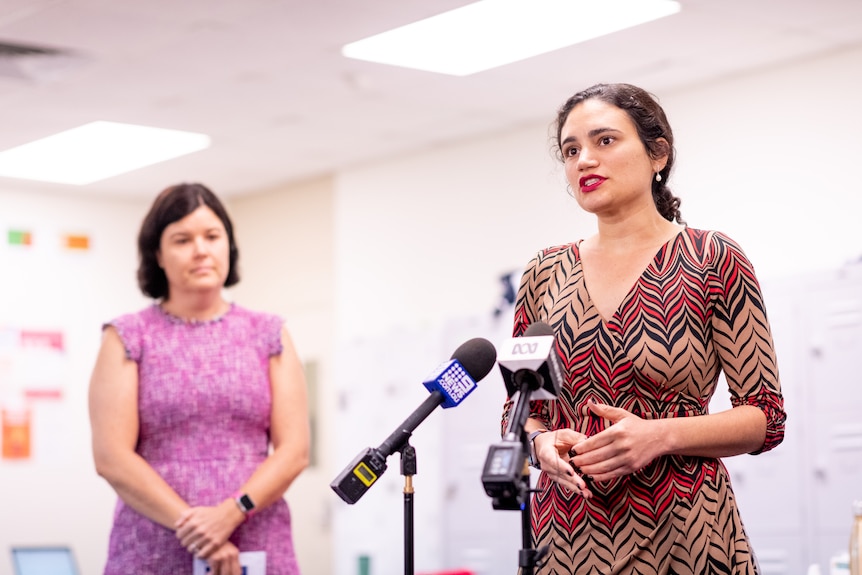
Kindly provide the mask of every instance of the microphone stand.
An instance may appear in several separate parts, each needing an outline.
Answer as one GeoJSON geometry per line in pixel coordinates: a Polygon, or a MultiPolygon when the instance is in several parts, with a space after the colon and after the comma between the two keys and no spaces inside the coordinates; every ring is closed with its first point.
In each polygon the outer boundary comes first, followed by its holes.
{"type": "Polygon", "coordinates": [[[523,487],[525,494],[524,501],[521,512],[522,541],[523,548],[519,551],[519,559],[520,575],[533,575],[535,567],[541,566],[541,562],[550,551],[550,546],[546,545],[537,549],[533,547],[533,540],[531,526],[531,494],[537,491],[530,488],[530,477],[529,466],[525,461],[523,481],[524,483],[523,487]]]}
{"type": "Polygon", "coordinates": [[[529,405],[534,383],[525,377],[520,386],[519,400],[513,413],[513,429],[517,429],[524,456],[521,478],[520,495],[522,543],[522,548],[519,552],[519,559],[520,575],[533,575],[535,568],[551,549],[548,545],[538,549],[534,549],[531,522],[531,505],[532,493],[536,492],[531,487],[530,467],[526,455],[530,452],[524,425],[529,415],[529,405]]]}
{"type": "Polygon", "coordinates": [[[404,488],[404,575],[414,575],[414,492],[412,478],[417,472],[416,454],[415,448],[406,441],[400,451],[401,457],[401,474],[405,477],[404,488]]]}
{"type": "Polygon", "coordinates": [[[416,455],[415,448],[408,443],[413,429],[435,408],[440,404],[440,391],[435,391],[423,403],[420,408],[382,443],[378,451],[388,454],[397,451],[401,454],[400,471],[405,479],[403,492],[404,496],[404,575],[414,575],[414,492],[412,478],[417,472],[416,455]]]}
{"type": "Polygon", "coordinates": [[[522,548],[519,552],[519,564],[521,575],[533,575],[534,569],[540,560],[546,554],[548,549],[544,548],[538,551],[533,548],[533,542],[531,526],[531,498],[530,494],[534,491],[530,487],[530,477],[529,466],[525,460],[523,480],[524,483],[523,488],[526,494],[521,511],[522,548]]]}
{"type": "Polygon", "coordinates": [[[533,490],[530,485],[531,481],[530,469],[527,459],[529,448],[526,432],[524,426],[529,416],[530,406],[530,397],[533,390],[540,387],[533,377],[528,377],[528,372],[524,371],[516,374],[516,381],[520,380],[520,391],[518,400],[512,413],[511,423],[507,437],[513,440],[516,432],[520,441],[523,458],[523,462],[517,498],[521,512],[522,548],[519,552],[520,575],[533,575],[535,569],[550,550],[549,545],[538,549],[534,549],[531,525],[531,502],[533,490]]]}

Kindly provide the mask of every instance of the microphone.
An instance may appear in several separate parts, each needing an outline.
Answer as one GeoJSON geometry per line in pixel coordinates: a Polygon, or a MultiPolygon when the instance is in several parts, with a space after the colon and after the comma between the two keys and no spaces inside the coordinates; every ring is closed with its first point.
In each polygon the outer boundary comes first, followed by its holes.
{"type": "Polygon", "coordinates": [[[330,487],[348,504],[355,504],[387,469],[386,458],[391,454],[404,448],[415,428],[437,407],[450,408],[459,405],[477,386],[477,382],[487,376],[496,361],[496,350],[490,342],[483,338],[473,338],[464,343],[455,350],[450,359],[432,372],[422,384],[430,391],[429,397],[412,412],[402,424],[385,439],[378,448],[366,448],[331,482],[330,487]]]}
{"type": "Polygon", "coordinates": [[[563,379],[561,364],[555,349],[554,330],[545,322],[535,322],[528,327],[522,337],[511,338],[502,345],[498,364],[506,386],[507,394],[515,403],[511,413],[509,427],[502,441],[490,446],[483,470],[482,481],[487,495],[491,496],[494,509],[522,509],[529,494],[528,473],[525,464],[528,451],[523,426],[529,416],[529,401],[543,399],[555,399],[559,394],[563,379]]]}
{"type": "Polygon", "coordinates": [[[521,337],[511,338],[502,344],[498,362],[505,385],[508,397],[517,400],[516,395],[521,393],[526,385],[530,401],[541,400],[553,400],[558,398],[564,377],[560,361],[555,349],[554,330],[545,322],[533,322],[525,331],[521,337]]]}

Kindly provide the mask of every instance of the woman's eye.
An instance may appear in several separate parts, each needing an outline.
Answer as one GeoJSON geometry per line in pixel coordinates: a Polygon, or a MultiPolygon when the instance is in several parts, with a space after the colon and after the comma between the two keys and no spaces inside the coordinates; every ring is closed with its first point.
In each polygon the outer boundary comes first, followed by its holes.
{"type": "Polygon", "coordinates": [[[613,142],[614,138],[611,136],[605,136],[601,138],[600,143],[603,145],[607,145],[613,142]]]}
{"type": "Polygon", "coordinates": [[[577,155],[578,151],[578,149],[574,147],[573,147],[566,149],[565,155],[568,157],[572,157],[577,155]]]}

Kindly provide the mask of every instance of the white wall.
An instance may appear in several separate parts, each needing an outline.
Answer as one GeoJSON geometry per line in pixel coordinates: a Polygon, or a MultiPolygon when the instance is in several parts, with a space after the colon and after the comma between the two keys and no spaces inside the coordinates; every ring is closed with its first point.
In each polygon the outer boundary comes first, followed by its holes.
{"type": "MultiPolygon", "coordinates": [[[[115,498],[109,486],[95,474],[90,448],[90,435],[87,411],[87,385],[101,337],[101,323],[117,315],[146,305],[136,287],[135,233],[146,204],[141,201],[119,201],[6,189],[0,191],[0,268],[4,277],[0,285],[0,327],[13,330],[38,329],[62,331],[66,339],[61,381],[45,381],[46,386],[59,386],[65,395],[61,401],[39,400],[30,402],[33,411],[34,449],[30,462],[0,461],[0,574],[12,573],[7,550],[11,544],[68,543],[76,550],[83,573],[100,573],[107,547],[107,539],[115,498]],[[60,235],[67,232],[88,234],[92,248],[81,254],[60,249],[60,235]],[[33,231],[33,247],[17,249],[6,243],[9,228],[33,231]],[[49,428],[56,433],[50,438],[38,437],[39,430],[49,428]]],[[[16,400],[8,393],[16,384],[5,369],[0,372],[0,398],[4,403],[16,400]]]]}

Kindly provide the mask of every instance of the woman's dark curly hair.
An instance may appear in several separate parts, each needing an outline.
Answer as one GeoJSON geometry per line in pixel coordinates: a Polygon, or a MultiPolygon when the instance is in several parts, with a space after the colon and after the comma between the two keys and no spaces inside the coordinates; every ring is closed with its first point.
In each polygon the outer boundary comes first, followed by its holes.
{"type": "Polygon", "coordinates": [[[651,158],[656,159],[667,154],[667,163],[661,171],[661,181],[652,180],[652,195],[657,209],[664,218],[684,225],[679,208],[681,200],[673,195],[667,184],[675,159],[675,154],[673,134],[664,111],[651,94],[638,87],[623,83],[597,84],[570,97],[558,111],[556,122],[556,139],[555,146],[558,158],[562,161],[561,135],[563,127],[570,113],[575,106],[589,99],[596,99],[617,107],[626,112],[633,122],[640,138],[651,158]]]}
{"type": "Polygon", "coordinates": [[[201,183],[182,183],[167,188],[159,194],[143,221],[138,238],[139,264],[137,275],[139,287],[145,295],[155,299],[164,298],[169,295],[168,281],[163,269],[159,265],[157,256],[163,231],[170,224],[180,220],[202,206],[207,206],[215,213],[224,225],[229,241],[229,271],[223,286],[228,287],[239,283],[238,262],[238,248],[235,242],[232,223],[224,207],[215,194],[201,183]]]}

